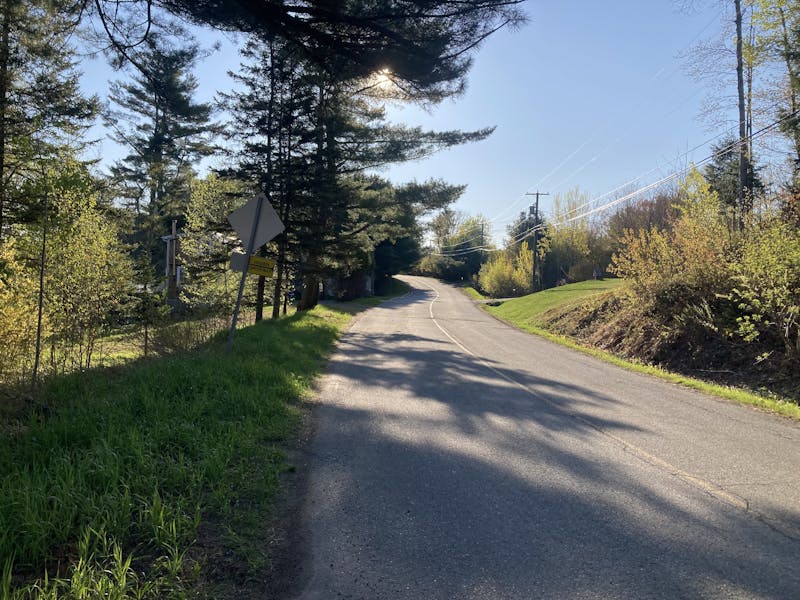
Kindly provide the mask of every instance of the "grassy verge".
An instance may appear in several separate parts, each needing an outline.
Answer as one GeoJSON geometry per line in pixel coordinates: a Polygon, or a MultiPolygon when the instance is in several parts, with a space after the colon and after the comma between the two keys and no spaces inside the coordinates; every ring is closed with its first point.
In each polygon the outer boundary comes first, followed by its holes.
{"type": "Polygon", "coordinates": [[[586,281],[553,288],[504,302],[498,306],[491,306],[487,308],[491,313],[519,327],[526,326],[541,326],[544,322],[540,317],[548,311],[556,307],[579,302],[590,296],[611,291],[619,288],[625,284],[622,279],[603,279],[586,281]]]}
{"type": "Polygon", "coordinates": [[[315,310],[238,331],[232,355],[226,357],[224,332],[193,352],[52,379],[39,401],[46,408],[0,438],[0,598],[150,598],[217,597],[214,587],[227,577],[247,578],[257,571],[266,559],[251,538],[264,535],[256,526],[264,520],[286,464],[285,444],[295,433],[301,417],[299,403],[320,371],[349,315],[319,307],[315,310]]]}
{"type": "Polygon", "coordinates": [[[483,300],[487,298],[477,290],[471,286],[466,286],[461,289],[466,295],[475,300],[483,300]]]}
{"type": "Polygon", "coordinates": [[[778,398],[765,397],[742,389],[719,385],[687,376],[667,371],[658,367],[622,358],[606,351],[583,345],[573,339],[547,331],[547,320],[543,315],[554,308],[578,302],[592,295],[606,293],[625,284],[620,280],[610,279],[601,281],[588,281],[555,288],[504,302],[498,306],[481,306],[488,312],[516,327],[634,372],[642,373],[658,377],[664,380],[736,402],[756,407],[800,420],[800,407],[796,403],[778,398]]]}

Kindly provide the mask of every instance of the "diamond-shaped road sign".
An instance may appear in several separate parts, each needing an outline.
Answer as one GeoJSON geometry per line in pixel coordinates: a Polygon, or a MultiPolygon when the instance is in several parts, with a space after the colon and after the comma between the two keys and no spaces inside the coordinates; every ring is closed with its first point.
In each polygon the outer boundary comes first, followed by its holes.
{"type": "Polygon", "coordinates": [[[260,193],[243,207],[235,211],[228,216],[228,220],[245,246],[245,253],[244,258],[247,262],[242,267],[242,273],[228,340],[227,353],[231,351],[246,279],[247,272],[253,272],[258,275],[271,276],[274,265],[258,257],[251,256],[256,249],[275,237],[285,229],[284,225],[264,194],[260,193]]]}
{"type": "Polygon", "coordinates": [[[260,196],[261,208],[255,234],[250,251],[254,250],[272,239],[284,230],[284,226],[276,212],[262,192],[244,206],[231,213],[227,218],[241,240],[245,245],[249,244],[260,196]]]}

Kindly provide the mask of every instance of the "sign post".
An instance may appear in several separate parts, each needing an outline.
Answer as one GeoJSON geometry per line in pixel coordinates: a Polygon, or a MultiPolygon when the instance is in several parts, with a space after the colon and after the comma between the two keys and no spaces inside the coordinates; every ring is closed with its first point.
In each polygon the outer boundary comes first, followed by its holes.
{"type": "MultiPolygon", "coordinates": [[[[267,275],[267,266],[264,262],[254,261],[255,257],[265,262],[267,260],[252,256],[254,249],[261,246],[284,230],[284,226],[277,214],[263,193],[260,193],[243,207],[235,211],[228,216],[229,221],[243,242],[247,239],[245,256],[247,261],[243,268],[227,346],[226,353],[230,354],[232,346],[246,279],[248,272],[253,272],[260,275],[267,275]]],[[[270,275],[273,267],[268,268],[270,275]]]]}

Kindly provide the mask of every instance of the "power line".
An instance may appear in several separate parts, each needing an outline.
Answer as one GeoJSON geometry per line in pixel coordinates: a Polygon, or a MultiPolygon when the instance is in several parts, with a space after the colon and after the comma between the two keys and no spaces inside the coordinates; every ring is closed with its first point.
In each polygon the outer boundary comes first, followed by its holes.
{"type": "MultiPolygon", "coordinates": [[[[546,175],[538,181],[535,185],[528,189],[541,187],[565,165],[583,149],[597,138],[603,129],[601,125],[593,133],[546,175]]],[[[651,75],[649,81],[655,81],[659,79],[668,80],[674,76],[679,70],[678,65],[667,71],[668,67],[674,63],[671,61],[664,64],[651,75]],[[667,76],[662,75],[667,72],[667,76]]],[[[630,127],[629,131],[619,136],[583,165],[576,170],[568,177],[567,181],[580,172],[616,143],[628,135],[634,129],[630,127]]],[[[527,194],[523,194],[488,220],[493,223],[502,222],[501,217],[515,209],[527,194]]],[[[689,43],[683,46],[682,52],[692,47],[703,34],[720,18],[715,14],[693,37],[689,43]]],[[[637,114],[643,106],[648,105],[648,100],[652,94],[648,86],[646,93],[642,94],[638,102],[634,103],[628,114],[637,114]]],[[[549,186],[553,188],[559,188],[563,182],[557,186],[549,186]]],[[[508,222],[512,217],[504,219],[508,222]]],[[[604,134],[601,139],[607,138],[604,134]]]]}
{"type": "MultiPolygon", "coordinates": [[[[675,171],[667,176],[604,204],[577,215],[552,221],[550,225],[556,227],[585,218],[613,207],[688,173],[690,169],[702,166],[715,158],[718,154],[739,144],[741,140],[736,141],[722,149],[707,156],[700,161],[694,164],[675,171]]],[[[753,140],[767,133],[785,121],[793,118],[800,113],[799,109],[773,122],[744,138],[744,140],[753,140]]],[[[538,224],[515,236],[509,241],[508,246],[512,246],[532,233],[544,229],[544,224],[538,224]]],[[[457,253],[431,253],[440,256],[460,256],[479,251],[499,251],[499,249],[481,248],[468,248],[457,253]]],[[[585,203],[579,208],[585,208],[613,192],[608,192],[589,202],[585,203]]],[[[576,210],[567,211],[567,215],[576,210]]]]}

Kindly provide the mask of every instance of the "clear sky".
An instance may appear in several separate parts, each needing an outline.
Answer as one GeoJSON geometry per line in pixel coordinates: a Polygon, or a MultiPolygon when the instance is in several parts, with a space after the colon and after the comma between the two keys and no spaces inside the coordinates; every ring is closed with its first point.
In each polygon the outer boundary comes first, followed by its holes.
{"type": "MultiPolygon", "coordinates": [[[[470,214],[482,214],[493,221],[494,242],[501,243],[507,223],[532,201],[526,192],[549,192],[540,202],[545,214],[550,210],[553,195],[577,187],[596,198],[632,181],[642,187],[693,161],[703,160],[710,152],[710,143],[721,131],[711,131],[699,118],[702,101],[708,90],[685,75],[684,60],[679,56],[698,41],[715,38],[724,24],[717,2],[698,2],[694,13],[680,11],[675,0],[617,0],[608,3],[589,0],[530,0],[523,5],[530,22],[518,30],[504,30],[489,38],[476,54],[466,93],[427,112],[415,107],[390,107],[390,120],[433,129],[474,129],[496,125],[495,134],[482,142],[448,150],[426,160],[395,166],[381,173],[396,182],[437,178],[469,187],[455,207],[470,214]]],[[[230,43],[198,66],[199,99],[208,100],[231,84],[224,72],[238,67],[239,59],[230,43]]],[[[98,61],[85,61],[86,89],[105,94],[110,71],[98,61]]],[[[106,141],[96,152],[106,160],[121,154],[106,141]]]]}
{"type": "MultiPolygon", "coordinates": [[[[706,88],[685,75],[684,61],[679,55],[699,41],[714,38],[722,26],[722,17],[714,2],[704,2],[706,9],[689,14],[679,11],[671,0],[617,0],[609,3],[586,0],[531,0],[525,4],[530,23],[516,31],[503,31],[488,40],[476,56],[467,94],[457,100],[443,104],[431,114],[410,108],[391,111],[395,119],[432,128],[476,128],[495,124],[496,132],[485,142],[452,149],[424,161],[392,168],[387,174],[395,181],[436,177],[470,186],[456,207],[471,214],[481,213],[493,221],[496,243],[501,241],[507,224],[533,201],[525,192],[562,193],[577,186],[595,198],[633,180],[644,186],[693,161],[703,160],[710,152],[706,141],[715,136],[699,118],[706,88]],[[699,149],[681,157],[697,145],[699,149]]],[[[546,214],[552,205],[552,196],[540,199],[546,214]]]]}

